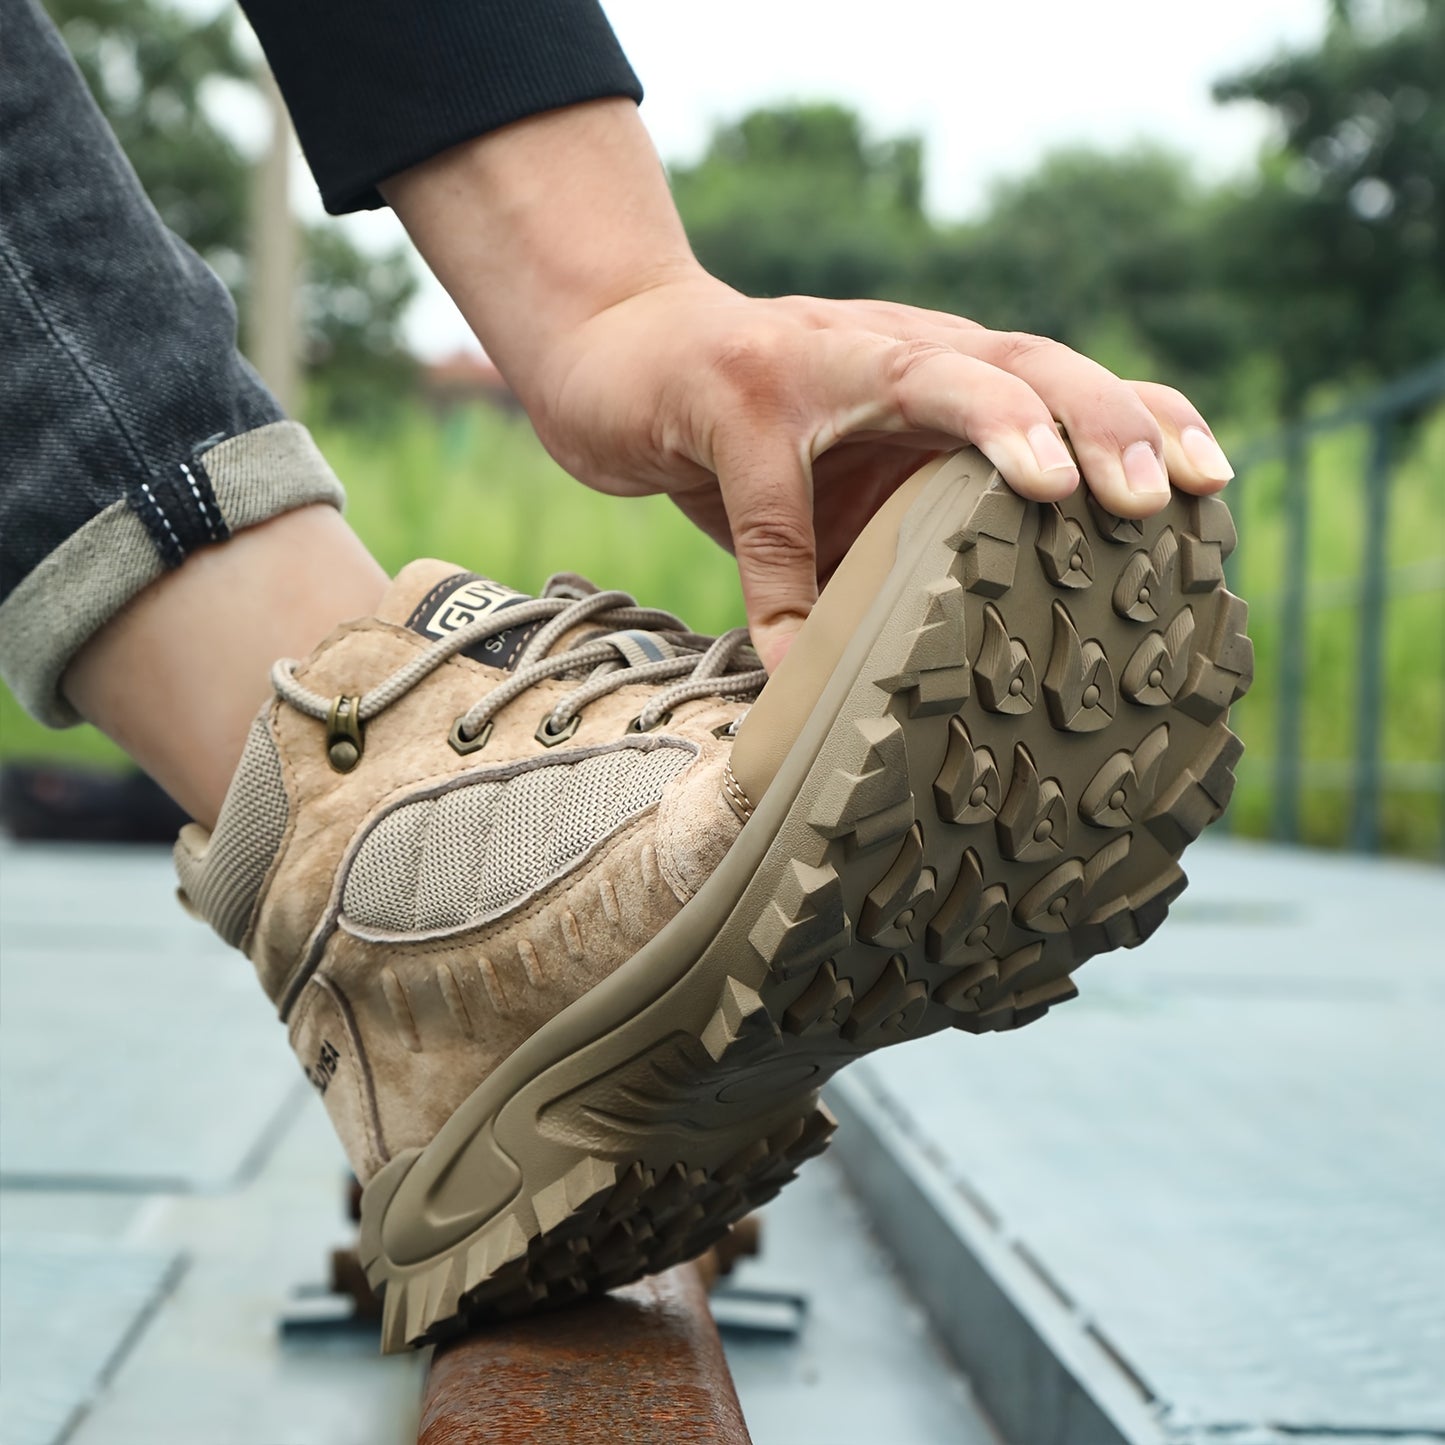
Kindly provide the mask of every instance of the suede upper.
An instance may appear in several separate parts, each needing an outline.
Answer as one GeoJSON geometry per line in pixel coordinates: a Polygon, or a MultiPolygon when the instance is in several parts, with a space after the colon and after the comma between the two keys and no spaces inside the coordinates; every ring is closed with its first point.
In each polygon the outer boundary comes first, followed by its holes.
{"type": "MultiPolygon", "coordinates": [[[[578,680],[541,679],[498,712],[484,746],[462,754],[448,740],[453,721],[510,676],[506,669],[456,654],[365,724],[361,759],[344,773],[328,760],[326,725],[278,698],[263,710],[213,835],[188,826],[176,848],[184,897],[252,958],[263,985],[283,1015],[302,1066],[323,1096],[357,1174],[364,1182],[397,1150],[425,1145],[460,1103],[521,1042],[628,959],[668,922],[716,868],[742,826],[723,793],[730,734],[747,703],[714,696],[683,702],[650,733],[629,727],[660,691],[658,684],[630,683],[586,704],[574,733],[550,747],[538,739],[539,724],[578,680]]],[[[418,562],[399,575],[377,617],[342,625],[295,671],[296,682],[325,697],[360,695],[434,644],[430,635],[405,624],[457,568],[418,562]]]]}

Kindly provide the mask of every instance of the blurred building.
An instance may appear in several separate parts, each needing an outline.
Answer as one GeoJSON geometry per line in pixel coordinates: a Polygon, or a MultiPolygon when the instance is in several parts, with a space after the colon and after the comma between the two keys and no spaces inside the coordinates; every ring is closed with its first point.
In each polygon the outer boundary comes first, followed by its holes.
{"type": "Polygon", "coordinates": [[[421,395],[426,404],[439,415],[444,415],[456,408],[481,402],[504,412],[521,413],[521,405],[498,369],[484,354],[474,351],[462,349],[424,367],[421,380],[421,395]]]}

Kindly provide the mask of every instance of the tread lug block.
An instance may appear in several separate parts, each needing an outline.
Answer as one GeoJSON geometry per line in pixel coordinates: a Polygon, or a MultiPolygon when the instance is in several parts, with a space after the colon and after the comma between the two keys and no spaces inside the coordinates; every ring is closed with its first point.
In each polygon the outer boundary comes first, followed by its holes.
{"type": "Polygon", "coordinates": [[[646,1193],[651,1183],[651,1175],[635,1162],[623,1173],[604,1204],[603,1213],[612,1219],[632,1210],[638,1199],[646,1193]]]}
{"type": "Polygon", "coordinates": [[[1044,946],[1042,942],[1035,942],[1024,946],[998,962],[998,978],[981,992],[979,1011],[973,1014],[964,1014],[954,1021],[954,1026],[968,1032],[978,1034],[1009,1029],[1017,1026],[1015,1015],[1017,991],[1022,987],[1030,987],[1047,980],[1036,977],[1043,965],[1044,946]]]}
{"type": "Polygon", "coordinates": [[[900,851],[888,871],[866,898],[855,934],[863,942],[886,947],[902,947],[910,943],[921,925],[917,921],[921,912],[926,914],[935,891],[936,879],[934,871],[923,867],[923,838],[921,825],[915,822],[905,837],[900,851]]]}
{"type": "Polygon", "coordinates": [[[755,1139],[726,1161],[715,1171],[718,1178],[726,1182],[745,1180],[755,1174],[760,1167],[771,1155],[766,1139],[755,1139]]]}
{"type": "Polygon", "coordinates": [[[996,820],[996,830],[1000,849],[1007,859],[1018,862],[1043,861],[1061,854],[1067,840],[1069,819],[1067,803],[1058,781],[1052,778],[1040,779],[1032,756],[1021,743],[1015,749],[1013,775],[1008,794],[996,820]]]}
{"type": "Polygon", "coordinates": [[[1155,807],[1145,819],[1145,826],[1167,852],[1175,855],[1200,835],[1205,827],[1222,814],[1232,795],[1234,784],[1233,769],[1243,751],[1243,744],[1236,736],[1221,728],[1211,739],[1203,752],[1187,765],[1167,791],[1160,796],[1155,807]]]}
{"type": "Polygon", "coordinates": [[[1057,972],[1057,966],[1044,958],[1045,946],[1044,941],[1035,941],[1022,946],[999,962],[999,990],[1016,994],[1021,991],[1033,988],[1057,972]]]}
{"type": "Polygon", "coordinates": [[[1112,755],[1097,771],[1081,797],[1078,812],[1084,822],[1098,828],[1124,827],[1142,820],[1143,807],[1153,796],[1159,768],[1168,749],[1169,725],[1163,722],[1143,738],[1134,751],[1122,750],[1112,755]]]}
{"type": "Polygon", "coordinates": [[[564,1227],[569,1234],[588,1228],[594,1216],[601,1211],[617,1181],[618,1170],[615,1164],[588,1156],[582,1160],[565,1175],[535,1194],[532,1203],[539,1229],[545,1234],[553,1235],[564,1227]]]}
{"type": "Polygon", "coordinates": [[[1108,725],[1117,710],[1118,698],[1114,677],[1103,648],[1096,640],[1082,641],[1065,606],[1056,600],[1053,607],[1053,647],[1043,686],[1048,710],[1054,726],[1061,731],[1085,733],[1096,731],[1108,725]]]}
{"type": "Polygon", "coordinates": [[[1148,887],[1130,896],[1130,904],[1138,943],[1142,942],[1152,935],[1165,920],[1169,907],[1186,890],[1188,879],[1184,871],[1176,862],[1148,887]]]}
{"type": "Polygon", "coordinates": [[[878,680],[878,686],[890,694],[905,693],[909,716],[932,716],[956,710],[970,696],[971,672],[967,660],[966,631],[963,587],[955,578],[945,577],[932,581],[922,593],[922,620],[905,638],[902,667],[898,673],[878,680]]]}
{"type": "Polygon", "coordinates": [[[1086,502],[1098,534],[1107,542],[1123,545],[1141,545],[1144,538],[1144,524],[1142,520],[1120,517],[1107,510],[1096,499],[1092,492],[1086,489],[1086,502]]]}
{"type": "Polygon", "coordinates": [[[1020,1028],[1041,1018],[1052,1008],[1078,996],[1078,988],[1068,977],[1043,984],[1015,997],[1011,1029],[1020,1028]]]}
{"type": "Polygon", "coordinates": [[[1216,617],[1209,647],[1193,659],[1187,680],[1175,702],[1182,713],[1206,725],[1222,717],[1230,706],[1247,691],[1253,679],[1254,663],[1253,645],[1246,632],[1247,604],[1226,592],[1216,617]]]}
{"type": "Polygon", "coordinates": [[[933,786],[935,801],[939,814],[945,821],[965,825],[981,823],[995,817],[1002,802],[1002,785],[995,758],[988,748],[974,748],[967,728],[960,717],[950,719],[948,748],[943,765],[933,786]]]}
{"type": "Polygon", "coordinates": [[[1088,956],[1114,949],[1136,947],[1152,935],[1163,922],[1171,905],[1187,886],[1187,876],[1177,864],[1172,865],[1145,887],[1126,897],[1117,899],[1090,915],[1076,930],[1076,939],[1088,956]]]}
{"type": "Polygon", "coordinates": [[[924,982],[908,979],[904,959],[895,954],[887,962],[877,981],[856,1003],[842,1030],[843,1038],[854,1044],[865,1043],[869,1046],[901,1040],[918,1027],[927,1008],[928,990],[924,982]]]}
{"type": "Polygon", "coordinates": [[[1189,527],[1182,537],[1182,589],[1187,593],[1208,592],[1224,583],[1224,561],[1233,551],[1237,543],[1236,530],[1227,506],[1218,496],[1190,498],[1186,505],[1189,527]]]}
{"type": "Polygon", "coordinates": [[[810,823],[824,838],[833,839],[853,834],[859,847],[867,848],[890,838],[899,838],[914,821],[904,731],[897,719],[888,716],[854,719],[853,758],[846,760],[830,777],[817,802],[810,823]]]}
{"type": "Polygon", "coordinates": [[[1121,687],[1126,698],[1140,706],[1166,706],[1184,686],[1191,662],[1190,646],[1196,628],[1192,607],[1185,607],[1178,613],[1165,632],[1152,632],[1139,644],[1124,671],[1121,687]]]}
{"type": "Polygon", "coordinates": [[[1009,904],[1006,889],[1001,885],[984,886],[981,864],[977,852],[970,848],[964,852],[957,878],[948,895],[927,926],[925,937],[925,957],[931,962],[942,962],[957,965],[993,958],[1001,948],[1009,925],[1009,904]]]}
{"type": "Polygon", "coordinates": [[[1151,551],[1137,550],[1119,575],[1112,597],[1113,608],[1120,617],[1139,622],[1155,622],[1173,595],[1179,548],[1173,528],[1165,527],[1151,551]]]}
{"type": "Polygon", "coordinates": [[[1014,917],[1021,926],[1034,932],[1051,933],[1063,932],[1069,928],[1071,918],[1077,914],[1084,897],[1084,867],[1082,859],[1072,858],[1052,870],[1021,899],[1014,911],[1014,917]]]}
{"type": "Polygon", "coordinates": [[[838,978],[833,962],[829,961],[822,965],[811,981],[784,1011],[781,1027],[788,1033],[797,1036],[836,1034],[852,1008],[852,986],[850,980],[838,978]]]}
{"type": "Polygon", "coordinates": [[[1082,527],[1074,520],[1065,516],[1057,504],[1047,504],[1042,510],[1036,549],[1042,570],[1054,587],[1078,590],[1086,589],[1092,584],[1094,573],[1092,550],[1082,527]]]}
{"type": "Polygon", "coordinates": [[[838,953],[852,941],[839,876],[830,864],[815,867],[795,859],[789,865],[776,892],[749,934],[749,941],[774,974],[786,979],[838,953]]]}
{"type": "Polygon", "coordinates": [[[837,1128],[837,1120],[821,1101],[807,1118],[801,1135],[796,1146],[799,1159],[813,1157],[827,1147],[837,1128]]]}
{"type": "Polygon", "coordinates": [[[768,1136],[767,1142],[771,1161],[763,1173],[768,1174],[780,1169],[792,1169],[793,1163],[789,1156],[790,1152],[803,1136],[805,1128],[805,1119],[798,1117],[791,1120],[768,1136]]]}
{"type": "Polygon", "coordinates": [[[702,1170],[690,1170],[680,1162],[675,1162],[660,1174],[647,1203],[647,1207],[654,1221],[659,1221],[690,1205],[694,1193],[705,1177],[702,1170]]]}
{"type": "Polygon", "coordinates": [[[766,1048],[780,1039],[780,1032],[758,993],[736,978],[729,978],[724,986],[714,1013],[701,1035],[701,1043],[711,1059],[716,1062],[760,1048],[766,1048]]]}
{"type": "Polygon", "coordinates": [[[960,554],[963,584],[967,591],[989,597],[1000,597],[1012,585],[1017,565],[1018,539],[1025,513],[1025,502],[1000,480],[993,482],[978,503],[964,528],[946,539],[946,544],[960,554]]]}
{"type": "Polygon", "coordinates": [[[1024,643],[1011,637],[999,612],[990,604],[984,608],[984,638],[974,669],[980,700],[990,712],[1019,715],[1030,711],[1036,699],[1037,683],[1034,667],[1024,643]]]}
{"type": "MultiPolygon", "coordinates": [[[[998,977],[998,963],[991,958],[976,962],[943,982],[934,992],[934,1001],[955,1013],[965,1015],[977,1014],[981,1006],[980,1001],[986,994],[990,995],[998,977]]],[[[955,1020],[954,1027],[964,1027],[955,1020]]]]}

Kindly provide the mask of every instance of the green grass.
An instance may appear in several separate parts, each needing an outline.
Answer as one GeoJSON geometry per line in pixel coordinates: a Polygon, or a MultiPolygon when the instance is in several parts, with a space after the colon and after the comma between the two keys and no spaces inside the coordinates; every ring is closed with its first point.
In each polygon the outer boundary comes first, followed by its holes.
{"type": "MultiPolygon", "coordinates": [[[[409,407],[376,427],[316,427],[317,442],[348,489],[347,518],[391,573],[416,557],[435,556],[458,562],[526,591],[536,591],[556,571],[579,571],[602,586],[632,591],[643,603],[677,610],[698,630],[718,632],[744,621],[736,573],[730,558],[661,497],[625,499],[604,496],[577,485],[547,457],[526,419],[483,409],[454,413],[439,421],[420,407],[409,407]]],[[[26,715],[7,690],[0,688],[0,758],[47,758],[114,768],[125,764],[121,752],[90,726],[52,732],[26,715]]]]}
{"type": "MultiPolygon", "coordinates": [[[[1361,668],[1358,598],[1364,532],[1363,487],[1368,436],[1362,427],[1320,437],[1308,452],[1309,588],[1307,593],[1301,833],[1304,841],[1333,847],[1345,841],[1353,798],[1350,781],[1361,668]]],[[[1445,740],[1445,557],[1445,405],[1438,406],[1411,438],[1392,478],[1387,566],[1397,579],[1387,603],[1382,706],[1383,755],[1388,765],[1424,765],[1419,774],[1440,768],[1445,740]]],[[[1230,821],[1239,832],[1268,835],[1281,657],[1280,615],[1286,523],[1282,501],[1283,467],[1273,462],[1250,471],[1231,497],[1241,540],[1234,586],[1249,601],[1257,667],[1255,687],[1235,710],[1234,725],[1248,745],[1230,821]]],[[[1445,806],[1436,772],[1434,791],[1428,778],[1410,777],[1411,787],[1387,788],[1382,800],[1382,834],[1387,850],[1421,856],[1439,855],[1445,806]]]]}
{"type": "MultiPolygon", "coordinates": [[[[552,571],[574,570],[680,613],[699,629],[716,632],[743,620],[732,562],[661,497],[625,501],[596,494],[569,480],[542,451],[525,420],[478,410],[441,419],[413,408],[376,427],[318,430],[317,440],[348,488],[350,521],[389,571],[418,556],[441,555],[526,590],[537,590],[552,571]]],[[[1319,769],[1347,770],[1354,732],[1359,620],[1349,582],[1359,572],[1365,432],[1348,430],[1320,440],[1311,451],[1311,603],[1308,634],[1303,830],[1306,841],[1335,846],[1346,837],[1350,791],[1319,769]]],[[[1279,466],[1260,466],[1243,479],[1234,500],[1241,537],[1239,588],[1249,600],[1259,668],[1255,688],[1235,714],[1248,748],[1231,820],[1241,833],[1267,834],[1277,698],[1280,569],[1285,535],[1279,466]]],[[[1445,734],[1445,593],[1433,589],[1390,598],[1385,660],[1384,756],[1394,763],[1439,763],[1445,734]]],[[[1445,562],[1445,412],[1443,405],[1417,433],[1392,482],[1389,566],[1445,562]]],[[[115,763],[117,752],[90,728],[52,734],[29,720],[7,694],[0,698],[0,756],[46,755],[115,763]]],[[[1395,790],[1386,793],[1383,820],[1387,848],[1430,857],[1441,848],[1440,793],[1395,790]]]]}

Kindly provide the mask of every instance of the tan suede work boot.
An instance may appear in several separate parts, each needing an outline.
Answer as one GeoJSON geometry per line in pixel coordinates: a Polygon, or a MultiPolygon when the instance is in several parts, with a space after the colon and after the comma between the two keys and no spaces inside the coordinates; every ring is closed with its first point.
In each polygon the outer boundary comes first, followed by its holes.
{"type": "Polygon", "coordinates": [[[1226,805],[1240,748],[1224,719],[1252,673],[1244,607],[1222,585],[1233,529],[1223,502],[1180,495],[1147,523],[1113,518],[1080,493],[1061,505],[1026,504],[971,449],[929,464],[866,528],[768,685],[742,633],[699,639],[673,617],[563,578],[534,600],[440,562],[414,563],[397,578],[378,617],[342,625],[306,662],[277,664],[276,699],[258,719],[213,836],[188,826],[176,848],[183,893],[223,936],[251,956],[365,1186],[361,1251],[373,1283],[385,1289],[385,1348],[438,1339],[468,1323],[614,1286],[698,1253],[824,1147],[832,1126],[817,1091],[836,1069],[872,1049],[953,1027],[972,1033],[1020,1026],[1075,993],[1070,973],[1092,953],[1141,942],[1185,884],[1176,857],[1226,805]]]}

